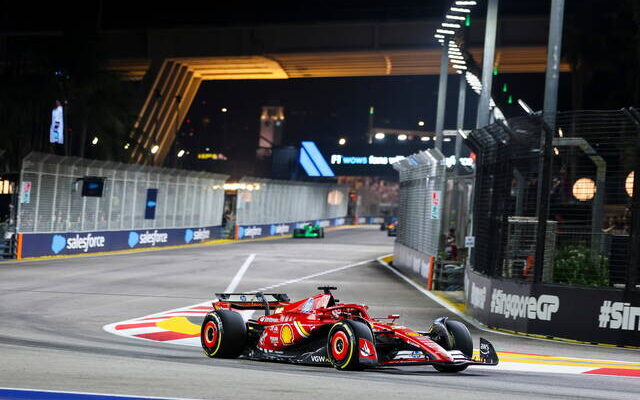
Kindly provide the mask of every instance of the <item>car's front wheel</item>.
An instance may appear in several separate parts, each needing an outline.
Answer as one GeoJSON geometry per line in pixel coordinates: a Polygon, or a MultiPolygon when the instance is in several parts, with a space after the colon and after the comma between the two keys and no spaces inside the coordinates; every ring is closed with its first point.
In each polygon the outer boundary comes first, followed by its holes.
{"type": "Polygon", "coordinates": [[[334,324],[329,331],[327,342],[327,353],[329,361],[336,369],[343,370],[360,370],[367,366],[373,366],[377,365],[377,356],[375,348],[373,335],[369,326],[362,322],[350,320],[344,320],[334,324]]]}

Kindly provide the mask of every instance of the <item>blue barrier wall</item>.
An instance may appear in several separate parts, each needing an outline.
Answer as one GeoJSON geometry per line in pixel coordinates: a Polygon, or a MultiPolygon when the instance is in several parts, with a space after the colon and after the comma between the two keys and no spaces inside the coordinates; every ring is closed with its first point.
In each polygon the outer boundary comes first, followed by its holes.
{"type": "Polygon", "coordinates": [[[311,220],[289,223],[254,225],[242,225],[238,226],[238,239],[251,239],[263,237],[276,236],[280,235],[284,236],[293,234],[293,230],[297,228],[301,228],[306,224],[312,224],[319,225],[322,227],[327,227],[344,225],[346,222],[346,217],[339,218],[316,220],[311,220]]]}
{"type": "Polygon", "coordinates": [[[184,228],[174,229],[157,229],[113,231],[79,232],[22,234],[21,248],[18,252],[21,258],[92,253],[139,248],[147,248],[200,243],[207,240],[219,238],[222,230],[221,226],[184,228]]]}

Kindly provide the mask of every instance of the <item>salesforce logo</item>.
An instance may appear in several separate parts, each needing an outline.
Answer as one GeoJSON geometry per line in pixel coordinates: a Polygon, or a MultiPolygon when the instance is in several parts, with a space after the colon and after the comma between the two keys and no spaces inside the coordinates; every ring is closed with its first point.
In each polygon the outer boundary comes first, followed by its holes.
{"type": "Polygon", "coordinates": [[[209,229],[201,228],[196,230],[195,231],[191,229],[186,229],[185,232],[184,239],[185,243],[189,243],[194,240],[197,241],[202,241],[210,238],[211,236],[211,232],[209,229]]]}
{"type": "Polygon", "coordinates": [[[52,239],[51,248],[54,254],[58,254],[61,251],[66,247],[66,239],[64,236],[58,235],[54,235],[52,239]]]}
{"type": "Polygon", "coordinates": [[[281,224],[279,225],[271,225],[270,228],[270,235],[281,235],[289,233],[290,229],[289,225],[287,224],[281,224]]]}
{"type": "Polygon", "coordinates": [[[136,232],[132,232],[134,231],[130,232],[129,231],[128,244],[130,248],[132,248],[136,246],[139,242],[139,234],[136,232]]]}
{"type": "Polygon", "coordinates": [[[168,243],[168,233],[159,233],[158,230],[154,230],[153,232],[145,231],[146,232],[139,235],[139,244],[147,244],[153,246],[157,244],[168,243]]]}
{"type": "Polygon", "coordinates": [[[104,248],[106,240],[104,236],[94,236],[90,233],[86,234],[88,235],[82,236],[78,234],[74,236],[67,238],[61,235],[54,235],[52,238],[51,249],[54,254],[59,254],[63,249],[74,250],[80,250],[85,253],[89,251],[89,249],[96,248],[104,248]]]}
{"type": "Polygon", "coordinates": [[[262,235],[262,228],[260,227],[255,226],[249,227],[244,227],[240,226],[238,230],[238,238],[250,237],[251,238],[262,235]]]}

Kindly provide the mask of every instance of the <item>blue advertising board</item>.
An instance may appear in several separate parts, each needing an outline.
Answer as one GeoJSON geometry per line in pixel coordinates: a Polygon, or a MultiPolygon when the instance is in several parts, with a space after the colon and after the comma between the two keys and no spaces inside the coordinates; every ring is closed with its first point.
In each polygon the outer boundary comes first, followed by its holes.
{"type": "Polygon", "coordinates": [[[289,235],[293,234],[293,230],[301,228],[307,224],[311,224],[318,225],[322,227],[327,227],[344,225],[346,221],[345,217],[340,218],[313,220],[309,220],[296,222],[256,225],[244,225],[238,226],[238,239],[249,239],[282,235],[289,235]]]}
{"type": "Polygon", "coordinates": [[[147,197],[145,205],[145,219],[155,219],[155,214],[157,206],[157,199],[158,189],[153,188],[149,188],[147,191],[147,197]]]}
{"type": "Polygon", "coordinates": [[[221,226],[202,227],[171,229],[157,229],[114,231],[77,232],[55,233],[46,233],[22,234],[21,247],[20,253],[22,258],[103,252],[139,248],[157,247],[200,243],[207,240],[219,238],[222,230],[221,226]]]}

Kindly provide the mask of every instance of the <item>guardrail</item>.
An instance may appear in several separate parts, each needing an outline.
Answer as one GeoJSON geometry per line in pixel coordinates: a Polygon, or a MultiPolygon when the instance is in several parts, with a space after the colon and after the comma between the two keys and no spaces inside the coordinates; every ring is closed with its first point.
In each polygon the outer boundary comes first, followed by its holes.
{"type": "Polygon", "coordinates": [[[640,343],[640,292],[636,291],[629,292],[619,289],[611,288],[577,287],[539,283],[523,283],[506,279],[492,278],[467,269],[465,277],[465,293],[468,313],[489,327],[503,329],[528,334],[536,334],[551,338],[561,338],[593,343],[638,347],[640,343]]]}
{"type": "Polygon", "coordinates": [[[199,227],[168,229],[128,230],[118,231],[69,232],[59,233],[17,233],[17,243],[16,254],[18,259],[36,257],[66,255],[85,254],[124,250],[182,245],[196,244],[221,237],[222,226],[213,226],[211,227],[199,227]]]}

